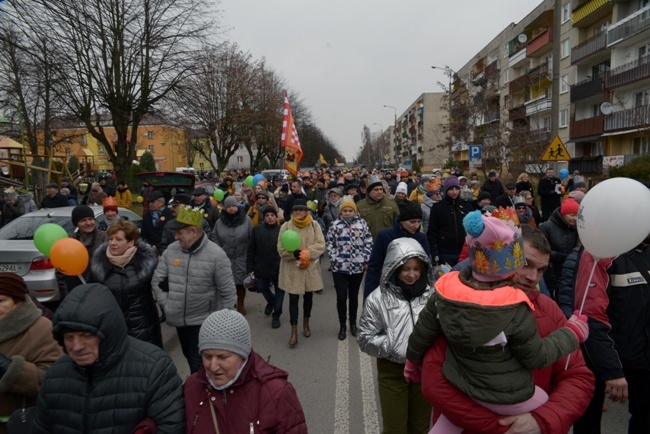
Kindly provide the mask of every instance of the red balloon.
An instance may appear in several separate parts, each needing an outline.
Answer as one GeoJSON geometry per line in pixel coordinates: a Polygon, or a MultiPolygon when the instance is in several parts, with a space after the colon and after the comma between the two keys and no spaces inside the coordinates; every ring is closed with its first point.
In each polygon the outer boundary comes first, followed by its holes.
{"type": "Polygon", "coordinates": [[[50,251],[50,259],[52,264],[57,270],[66,275],[73,276],[79,276],[85,271],[89,263],[89,256],[86,247],[78,240],[71,238],[65,238],[57,241],[52,247],[50,251]]]}

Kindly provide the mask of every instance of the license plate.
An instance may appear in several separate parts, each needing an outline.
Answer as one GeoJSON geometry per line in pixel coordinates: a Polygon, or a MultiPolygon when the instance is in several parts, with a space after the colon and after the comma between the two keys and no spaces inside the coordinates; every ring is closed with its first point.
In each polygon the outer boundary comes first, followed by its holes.
{"type": "Polygon", "coordinates": [[[18,271],[18,266],[15,264],[0,264],[0,272],[14,272],[18,271]]]}

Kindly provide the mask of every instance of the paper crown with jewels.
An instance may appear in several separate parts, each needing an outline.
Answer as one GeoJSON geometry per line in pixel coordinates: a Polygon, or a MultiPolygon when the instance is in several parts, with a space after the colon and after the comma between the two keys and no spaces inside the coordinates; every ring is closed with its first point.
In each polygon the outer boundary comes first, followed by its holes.
{"type": "Polygon", "coordinates": [[[115,197],[109,196],[105,198],[102,198],[102,204],[104,209],[107,210],[112,210],[110,209],[117,211],[118,209],[118,205],[115,197]]]}
{"type": "Polygon", "coordinates": [[[177,211],[176,220],[177,222],[192,226],[201,226],[204,216],[202,210],[198,208],[194,208],[187,206],[183,206],[181,205],[177,211]]]}

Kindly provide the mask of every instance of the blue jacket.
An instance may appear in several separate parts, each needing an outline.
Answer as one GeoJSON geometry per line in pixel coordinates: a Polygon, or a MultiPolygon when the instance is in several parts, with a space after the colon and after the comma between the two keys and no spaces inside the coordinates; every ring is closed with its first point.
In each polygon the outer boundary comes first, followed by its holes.
{"type": "Polygon", "coordinates": [[[386,254],[388,246],[395,239],[404,237],[413,238],[421,244],[426,254],[430,258],[431,254],[428,241],[426,236],[423,232],[419,231],[414,234],[410,234],[402,229],[396,218],[393,227],[380,230],[374,243],[369,262],[366,276],[363,296],[365,300],[368,295],[380,285],[381,272],[386,254]]]}

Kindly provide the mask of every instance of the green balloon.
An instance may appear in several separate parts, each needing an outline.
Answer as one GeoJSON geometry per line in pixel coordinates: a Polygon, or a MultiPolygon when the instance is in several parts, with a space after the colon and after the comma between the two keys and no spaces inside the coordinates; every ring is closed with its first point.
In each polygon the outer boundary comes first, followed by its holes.
{"type": "Polygon", "coordinates": [[[220,189],[216,189],[213,194],[214,198],[218,201],[221,202],[223,199],[225,195],[224,191],[220,189]]]}
{"type": "Polygon", "coordinates": [[[245,179],[245,184],[250,187],[254,187],[254,177],[250,175],[245,179]]]}
{"type": "Polygon", "coordinates": [[[301,238],[299,234],[295,231],[291,230],[286,230],[281,237],[281,244],[286,251],[292,252],[300,248],[301,244],[301,238]]]}
{"type": "Polygon", "coordinates": [[[47,223],[42,225],[35,231],[33,239],[36,247],[38,251],[48,256],[50,255],[50,251],[55,242],[68,236],[64,228],[59,225],[52,223],[47,223]]]}

